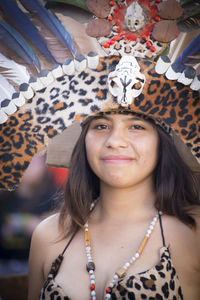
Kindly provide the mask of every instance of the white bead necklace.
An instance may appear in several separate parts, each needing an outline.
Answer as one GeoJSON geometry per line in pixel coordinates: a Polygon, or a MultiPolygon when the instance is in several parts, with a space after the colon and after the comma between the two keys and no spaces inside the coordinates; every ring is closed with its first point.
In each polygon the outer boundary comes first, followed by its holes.
{"type": "MultiPolygon", "coordinates": [[[[120,269],[116,271],[111,281],[106,289],[106,291],[105,300],[110,299],[113,287],[115,286],[117,280],[124,277],[128,269],[140,256],[151,235],[159,216],[160,213],[160,216],[163,212],[159,212],[158,214],[156,214],[151,222],[143,239],[139,247],[136,252],[129,260],[129,261],[124,264],[120,269]]],[[[86,268],[89,274],[90,280],[90,284],[91,298],[92,300],[96,300],[95,279],[95,265],[92,259],[91,250],[91,246],[89,234],[88,222],[86,222],[84,226],[85,234],[85,241],[86,253],[88,262],[86,266],[86,268]]]]}

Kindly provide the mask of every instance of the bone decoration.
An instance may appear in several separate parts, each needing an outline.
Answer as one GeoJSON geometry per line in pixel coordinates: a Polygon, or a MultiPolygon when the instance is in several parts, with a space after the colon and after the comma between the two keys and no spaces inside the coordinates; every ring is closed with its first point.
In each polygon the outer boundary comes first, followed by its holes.
{"type": "Polygon", "coordinates": [[[92,69],[96,69],[98,65],[99,61],[99,55],[92,51],[90,52],[89,52],[87,56],[88,68],[92,69]]]}
{"type": "Polygon", "coordinates": [[[16,112],[17,111],[17,107],[16,106],[13,102],[12,100],[8,99],[4,99],[1,103],[1,107],[2,111],[3,111],[8,115],[10,115],[16,112]]]}
{"type": "Polygon", "coordinates": [[[22,94],[23,93],[14,93],[12,96],[12,100],[14,104],[18,107],[20,107],[24,105],[26,101],[25,98],[22,94]]]}
{"type": "Polygon", "coordinates": [[[83,55],[77,55],[74,60],[68,58],[62,65],[58,64],[53,65],[51,70],[41,70],[37,78],[35,77],[31,77],[28,83],[22,83],[19,87],[19,92],[11,94],[9,99],[9,96],[2,100],[0,104],[0,124],[5,123],[8,119],[8,115],[14,114],[17,110],[19,108],[26,104],[26,100],[31,99],[34,97],[35,92],[39,91],[45,88],[54,82],[58,78],[64,75],[72,75],[77,72],[82,72],[85,68],[93,69],[97,69],[99,62],[99,55],[94,52],[89,52],[85,58],[83,55]]]}
{"type": "Polygon", "coordinates": [[[55,64],[52,68],[52,73],[55,79],[59,78],[59,77],[63,76],[64,73],[61,65],[59,64],[55,64]]]}
{"type": "Polygon", "coordinates": [[[156,73],[160,74],[164,74],[167,71],[171,64],[171,61],[168,56],[163,56],[159,57],[159,58],[155,66],[155,69],[156,73]]]}
{"type": "Polygon", "coordinates": [[[187,66],[181,74],[177,81],[184,84],[184,85],[188,85],[191,84],[196,74],[196,70],[193,67],[189,66],[188,67],[187,66]]]}
{"type": "Polygon", "coordinates": [[[195,77],[190,86],[191,89],[196,91],[200,91],[200,74],[199,74],[196,76],[195,77]]]}
{"type": "Polygon", "coordinates": [[[115,71],[111,72],[108,77],[108,85],[110,93],[115,97],[117,97],[118,104],[119,104],[124,107],[126,107],[131,104],[134,98],[140,95],[143,89],[146,79],[144,75],[140,72],[140,67],[135,57],[131,56],[123,56],[120,61],[116,67],[115,71]]]}
{"type": "Polygon", "coordinates": [[[165,76],[170,80],[176,80],[181,83],[185,85],[190,85],[190,88],[195,91],[196,90],[200,90],[200,73],[199,75],[196,69],[198,68],[199,64],[198,64],[193,67],[189,66],[185,66],[185,65],[178,62],[171,63],[171,61],[169,57],[165,56],[160,56],[155,66],[155,69],[156,73],[160,74],[164,74],[165,72],[165,76]]]}
{"type": "Polygon", "coordinates": [[[144,19],[143,11],[142,7],[139,5],[137,1],[136,1],[132,3],[127,9],[125,17],[125,22],[127,26],[130,31],[135,32],[139,30],[144,27],[145,17],[144,19]]]}
{"type": "Polygon", "coordinates": [[[34,95],[33,89],[32,89],[30,85],[26,83],[22,83],[19,87],[20,93],[27,99],[31,99],[34,95]]]}
{"type": "Polygon", "coordinates": [[[87,66],[87,62],[84,56],[82,55],[77,55],[74,60],[75,70],[79,72],[83,71],[87,66]]]}
{"type": "Polygon", "coordinates": [[[29,80],[29,82],[28,82],[30,86],[31,86],[34,91],[39,91],[45,87],[39,78],[33,77],[32,76],[29,80]]]}
{"type": "Polygon", "coordinates": [[[71,59],[66,59],[66,60],[62,66],[62,67],[64,74],[69,75],[70,75],[74,74],[75,70],[75,68],[74,61],[71,59]]]}

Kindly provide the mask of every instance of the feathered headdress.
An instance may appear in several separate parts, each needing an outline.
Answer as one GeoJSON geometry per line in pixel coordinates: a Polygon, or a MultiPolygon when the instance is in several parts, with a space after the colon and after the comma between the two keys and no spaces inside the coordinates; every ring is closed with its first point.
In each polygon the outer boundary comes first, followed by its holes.
{"type": "MultiPolygon", "coordinates": [[[[173,51],[183,42],[179,39],[184,35],[179,33],[178,25],[183,13],[181,5],[174,0],[160,1],[139,0],[131,1],[86,1],[87,7],[95,16],[85,28],[74,20],[59,14],[55,16],[44,7],[39,0],[0,1],[0,5],[4,18],[0,23],[1,39],[0,50],[1,69],[0,86],[2,91],[0,111],[0,165],[0,188],[10,190],[15,188],[19,183],[33,156],[46,146],[61,149],[64,143],[68,147],[72,147],[80,130],[74,124],[82,119],[97,113],[117,109],[130,110],[143,115],[147,115],[171,134],[178,138],[187,145],[193,155],[193,161],[196,168],[200,159],[200,139],[199,132],[200,110],[200,77],[198,68],[200,47],[200,35],[195,32],[194,37],[182,53],[175,56],[173,51]],[[173,14],[166,10],[166,2],[173,7],[173,14]],[[157,35],[163,26],[167,26],[161,38],[157,35]],[[67,56],[58,55],[59,43],[63,44],[61,53],[67,56]],[[63,137],[56,141],[55,136],[66,134],[65,143],[63,137]],[[52,41],[56,42],[55,48],[50,45],[52,41]]],[[[63,161],[59,159],[55,163],[63,166],[63,161]]],[[[47,160],[52,165],[51,159],[47,160]]]]}

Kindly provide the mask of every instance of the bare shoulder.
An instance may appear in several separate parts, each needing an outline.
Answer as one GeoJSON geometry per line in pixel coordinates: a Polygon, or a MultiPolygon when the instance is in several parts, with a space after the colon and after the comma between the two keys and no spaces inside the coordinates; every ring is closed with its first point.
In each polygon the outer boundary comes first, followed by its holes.
{"type": "Polygon", "coordinates": [[[192,228],[182,222],[176,217],[170,216],[165,215],[163,219],[164,234],[166,239],[167,246],[169,246],[172,258],[178,269],[180,267],[181,271],[189,274],[189,271],[193,272],[197,272],[199,275],[200,269],[200,207],[193,207],[190,213],[195,220],[196,224],[196,228],[192,228]],[[188,270],[184,270],[185,267],[188,270]]]}
{"type": "Polygon", "coordinates": [[[60,249],[60,243],[56,241],[58,241],[60,235],[59,230],[59,214],[55,214],[43,220],[35,229],[32,236],[30,251],[29,256],[29,280],[28,299],[33,300],[38,299],[40,291],[50,269],[52,263],[55,258],[59,253],[60,249]]]}
{"type": "Polygon", "coordinates": [[[33,233],[32,239],[35,240],[43,241],[44,243],[47,242],[52,242],[56,239],[58,239],[60,233],[59,232],[59,214],[57,213],[46,218],[39,223],[35,229],[33,233]]]}
{"type": "Polygon", "coordinates": [[[35,261],[41,260],[40,261],[41,266],[43,266],[46,259],[48,257],[52,247],[55,245],[59,237],[59,228],[58,224],[59,220],[59,214],[55,214],[46,218],[37,225],[32,235],[29,259],[33,259],[35,261]],[[38,258],[38,253],[40,253],[40,254],[38,258]]]}
{"type": "Polygon", "coordinates": [[[191,251],[199,256],[200,250],[200,206],[196,206],[192,208],[191,207],[190,214],[194,219],[196,224],[196,228],[193,228],[180,221],[178,218],[170,216],[165,216],[164,219],[164,231],[165,231],[169,246],[170,245],[174,245],[174,248],[179,250],[179,246],[180,247],[182,248],[181,252],[185,250],[186,251],[191,251]]]}
{"type": "Polygon", "coordinates": [[[200,238],[200,207],[193,207],[190,212],[196,222],[196,228],[192,228],[182,222],[177,218],[172,216],[164,215],[163,218],[163,222],[164,234],[166,239],[166,243],[169,248],[174,267],[179,277],[180,283],[183,291],[184,299],[199,299],[200,289],[200,238]]]}

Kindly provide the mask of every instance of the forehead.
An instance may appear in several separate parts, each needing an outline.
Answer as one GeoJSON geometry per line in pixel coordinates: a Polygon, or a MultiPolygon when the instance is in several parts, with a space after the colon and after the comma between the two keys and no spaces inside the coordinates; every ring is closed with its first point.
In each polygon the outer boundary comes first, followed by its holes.
{"type": "Polygon", "coordinates": [[[128,121],[132,121],[136,120],[145,122],[149,123],[153,125],[154,124],[153,120],[150,119],[144,115],[141,114],[137,114],[133,112],[127,111],[110,111],[106,112],[100,113],[95,116],[92,117],[91,120],[105,119],[109,121],[113,121],[117,119],[117,120],[121,120],[125,122],[128,121]]]}

